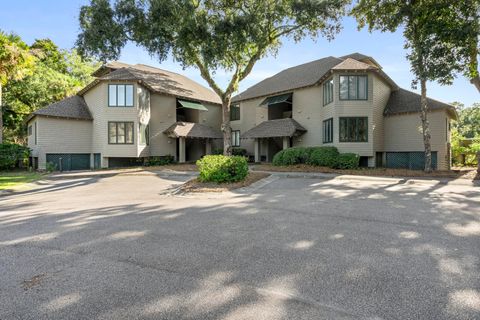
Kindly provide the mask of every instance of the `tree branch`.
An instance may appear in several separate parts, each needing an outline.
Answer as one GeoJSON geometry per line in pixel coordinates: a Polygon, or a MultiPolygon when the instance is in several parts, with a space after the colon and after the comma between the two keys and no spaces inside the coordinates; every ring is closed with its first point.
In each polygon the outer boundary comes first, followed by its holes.
{"type": "Polygon", "coordinates": [[[208,69],[203,63],[198,56],[194,56],[194,63],[196,64],[200,71],[202,78],[207,81],[207,82],[212,89],[223,99],[225,93],[215,82],[211,76],[208,70],[208,69]]]}

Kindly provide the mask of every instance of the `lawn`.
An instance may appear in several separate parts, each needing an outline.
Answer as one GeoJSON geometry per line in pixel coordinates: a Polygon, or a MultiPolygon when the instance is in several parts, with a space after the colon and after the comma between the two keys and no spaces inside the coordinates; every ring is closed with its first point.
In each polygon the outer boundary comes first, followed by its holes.
{"type": "Polygon", "coordinates": [[[0,172],[0,190],[9,189],[18,185],[38,180],[43,177],[43,174],[37,172],[19,171],[15,171],[11,172],[0,172]]]}

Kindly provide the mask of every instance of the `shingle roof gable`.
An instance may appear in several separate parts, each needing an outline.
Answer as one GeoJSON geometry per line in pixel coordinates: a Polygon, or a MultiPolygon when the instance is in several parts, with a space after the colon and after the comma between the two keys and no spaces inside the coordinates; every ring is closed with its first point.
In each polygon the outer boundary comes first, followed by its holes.
{"type": "Polygon", "coordinates": [[[64,118],[84,120],[92,120],[93,118],[83,97],[76,95],[64,99],[58,102],[51,104],[44,108],[38,110],[32,113],[29,119],[36,115],[41,116],[46,116],[64,118]]]}

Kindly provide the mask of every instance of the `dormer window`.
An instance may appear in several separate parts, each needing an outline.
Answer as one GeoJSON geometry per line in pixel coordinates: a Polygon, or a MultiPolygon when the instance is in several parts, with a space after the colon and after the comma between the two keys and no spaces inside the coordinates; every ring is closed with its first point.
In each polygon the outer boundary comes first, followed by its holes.
{"type": "Polygon", "coordinates": [[[345,75],[340,77],[340,100],[368,100],[368,77],[365,75],[345,75]]]}
{"type": "Polygon", "coordinates": [[[134,86],[130,84],[109,84],[108,89],[108,107],[134,107],[134,86]]]}

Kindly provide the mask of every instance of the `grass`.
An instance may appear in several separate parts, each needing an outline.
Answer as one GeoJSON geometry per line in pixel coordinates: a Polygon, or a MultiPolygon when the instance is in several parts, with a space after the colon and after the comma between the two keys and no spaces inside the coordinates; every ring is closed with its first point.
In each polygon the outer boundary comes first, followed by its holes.
{"type": "Polygon", "coordinates": [[[37,172],[21,171],[13,171],[9,172],[0,172],[0,190],[11,189],[9,188],[15,187],[22,184],[33,182],[42,178],[43,174],[37,172]]]}

